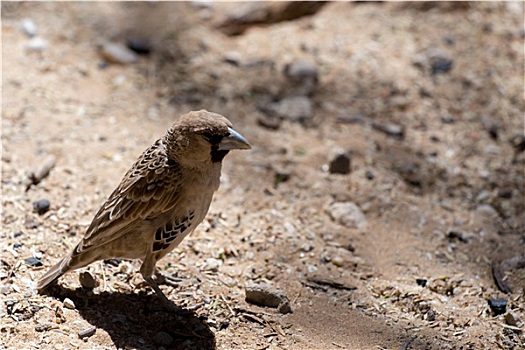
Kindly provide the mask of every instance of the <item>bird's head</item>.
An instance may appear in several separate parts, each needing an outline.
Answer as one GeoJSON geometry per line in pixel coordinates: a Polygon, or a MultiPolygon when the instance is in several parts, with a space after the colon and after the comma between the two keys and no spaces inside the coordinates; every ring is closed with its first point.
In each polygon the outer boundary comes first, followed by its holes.
{"type": "Polygon", "coordinates": [[[168,157],[175,160],[181,164],[186,166],[195,167],[203,163],[220,163],[230,150],[239,149],[250,149],[251,147],[247,140],[243,136],[233,129],[231,122],[224,116],[204,110],[200,110],[187,113],[174,122],[166,135],[168,151],[168,157]]]}

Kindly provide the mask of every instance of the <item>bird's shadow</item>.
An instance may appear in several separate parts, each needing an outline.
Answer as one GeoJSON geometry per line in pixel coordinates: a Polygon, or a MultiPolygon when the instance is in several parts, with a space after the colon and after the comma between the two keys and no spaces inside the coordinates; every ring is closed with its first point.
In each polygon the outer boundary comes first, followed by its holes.
{"type": "Polygon", "coordinates": [[[215,336],[208,326],[204,317],[198,317],[193,311],[175,306],[174,310],[169,311],[163,308],[157,296],[143,292],[128,294],[116,292],[103,292],[97,295],[82,289],[70,289],[57,286],[53,286],[44,293],[62,300],[68,298],[72,300],[81,317],[94,326],[104,330],[109,334],[116,348],[157,349],[160,345],[166,349],[193,349],[216,350],[215,336]],[[164,332],[170,335],[163,334],[161,338],[158,332],[164,332]]]}

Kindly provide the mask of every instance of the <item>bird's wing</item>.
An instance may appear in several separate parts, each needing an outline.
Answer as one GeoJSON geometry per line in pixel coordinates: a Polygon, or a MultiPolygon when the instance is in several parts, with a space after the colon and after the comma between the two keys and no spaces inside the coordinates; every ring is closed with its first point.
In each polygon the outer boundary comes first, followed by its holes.
{"type": "Polygon", "coordinates": [[[177,203],[180,196],[180,168],[177,163],[168,161],[160,140],[141,155],[134,165],[126,174],[121,182],[98,211],[89,227],[83,240],[77,249],[78,252],[95,248],[114,240],[124,235],[135,227],[139,221],[153,218],[173,208],[177,203]]]}

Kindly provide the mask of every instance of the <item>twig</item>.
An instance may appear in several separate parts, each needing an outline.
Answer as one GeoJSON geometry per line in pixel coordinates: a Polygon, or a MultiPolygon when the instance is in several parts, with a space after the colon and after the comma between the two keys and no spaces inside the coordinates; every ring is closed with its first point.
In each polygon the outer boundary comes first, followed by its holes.
{"type": "Polygon", "coordinates": [[[47,157],[40,167],[30,173],[28,177],[29,181],[26,186],[26,191],[28,191],[32,185],[36,185],[49,175],[51,170],[52,170],[55,165],[55,157],[51,155],[51,156],[47,157]]]}

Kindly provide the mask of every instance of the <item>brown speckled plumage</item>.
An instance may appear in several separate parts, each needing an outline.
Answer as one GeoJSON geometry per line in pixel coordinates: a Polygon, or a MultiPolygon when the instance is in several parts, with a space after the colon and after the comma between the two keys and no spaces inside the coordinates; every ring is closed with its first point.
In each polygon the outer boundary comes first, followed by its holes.
{"type": "Polygon", "coordinates": [[[43,289],[58,279],[61,275],[99,260],[118,257],[132,259],[139,259],[143,261],[140,271],[145,279],[166,303],[167,299],[158,287],[153,277],[156,262],[176,247],[184,237],[191,233],[204,218],[209,208],[213,194],[218,188],[220,179],[221,161],[231,149],[250,149],[246,140],[232,128],[231,123],[223,116],[202,110],[195,112],[191,112],[181,117],[171,126],[163,137],[158,140],[143,153],[125,175],[121,182],[98,211],[86,232],[85,236],[75,249],[44,275],[38,283],[38,290],[43,289]]]}

